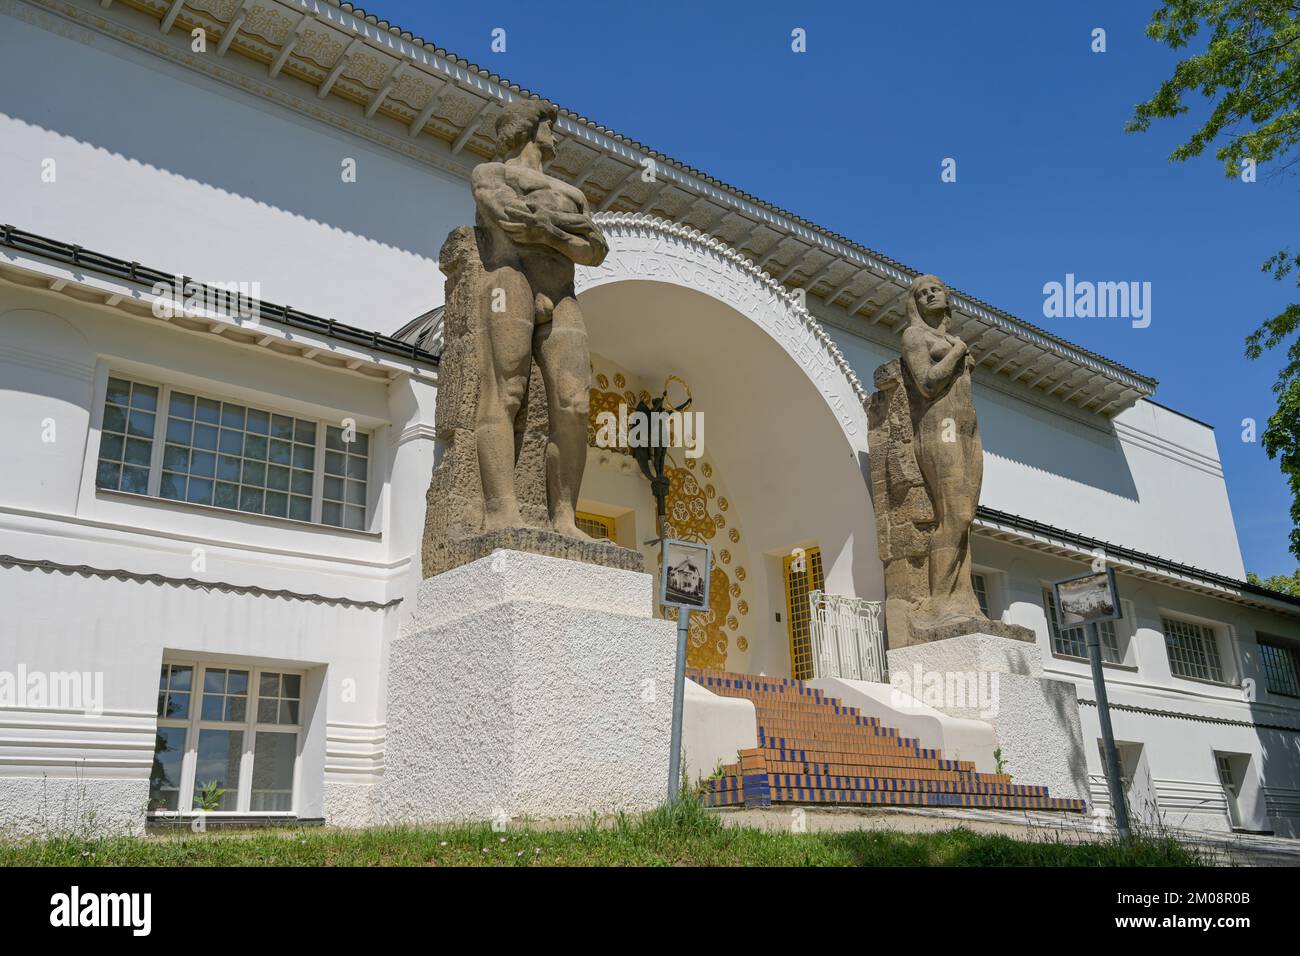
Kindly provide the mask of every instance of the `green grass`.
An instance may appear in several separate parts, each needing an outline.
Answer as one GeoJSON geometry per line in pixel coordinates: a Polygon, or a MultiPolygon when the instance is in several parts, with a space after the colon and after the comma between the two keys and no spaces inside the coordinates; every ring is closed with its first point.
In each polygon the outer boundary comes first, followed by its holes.
{"type": "Polygon", "coordinates": [[[0,866],[482,866],[608,866],[612,865],[787,866],[1196,866],[1202,862],[1196,851],[1169,839],[1140,838],[1125,844],[1112,840],[1082,843],[1062,842],[1048,835],[1033,841],[979,833],[963,828],[927,833],[868,831],[797,834],[724,826],[719,817],[688,802],[635,819],[621,818],[613,823],[558,830],[513,829],[495,833],[488,824],[441,828],[379,828],[357,831],[311,829],[135,838],[54,838],[0,842],[0,866]]]}

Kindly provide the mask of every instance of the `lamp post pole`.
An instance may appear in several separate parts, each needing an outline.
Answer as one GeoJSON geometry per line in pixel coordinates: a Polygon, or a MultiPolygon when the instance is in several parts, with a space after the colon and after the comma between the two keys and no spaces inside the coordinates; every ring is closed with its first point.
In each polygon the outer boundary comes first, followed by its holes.
{"type": "Polygon", "coordinates": [[[685,660],[691,610],[679,606],[677,618],[677,642],[674,680],[668,788],[668,805],[675,804],[680,796],[681,785],[680,780],[681,771],[680,764],[682,735],[685,660]]]}
{"type": "Polygon", "coordinates": [[[1086,625],[1086,642],[1088,649],[1106,760],[1110,799],[1115,818],[1117,832],[1122,840],[1128,840],[1131,836],[1128,812],[1121,776],[1120,764],[1114,738],[1102,665],[1098,627],[1097,622],[1089,621],[1086,625]]]}

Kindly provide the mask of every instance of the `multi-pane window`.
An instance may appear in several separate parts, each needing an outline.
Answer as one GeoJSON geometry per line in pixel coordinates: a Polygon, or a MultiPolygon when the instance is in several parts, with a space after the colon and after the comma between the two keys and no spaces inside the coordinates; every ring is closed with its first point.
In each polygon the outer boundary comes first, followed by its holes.
{"type": "Polygon", "coordinates": [[[110,377],[106,392],[96,480],[98,487],[140,494],[148,494],[148,488],[159,393],[158,387],[110,377]]]}
{"type": "Polygon", "coordinates": [[[171,812],[185,807],[191,811],[273,813],[293,811],[293,779],[301,725],[302,675],[275,670],[229,666],[164,663],[159,684],[158,725],[150,784],[150,810],[171,812]]]}
{"type": "Polygon", "coordinates": [[[972,586],[978,602],[981,613],[987,618],[989,617],[989,605],[986,580],[984,575],[979,573],[972,573],[971,578],[972,586]]]}
{"type": "Polygon", "coordinates": [[[1269,692],[1296,697],[1300,697],[1300,647],[1279,642],[1275,643],[1266,643],[1261,634],[1259,645],[1266,678],[1266,685],[1269,692]]]}
{"type": "Polygon", "coordinates": [[[615,536],[615,522],[613,518],[585,512],[576,512],[575,517],[575,522],[578,528],[593,539],[600,539],[613,540],[615,536]]]}
{"type": "Polygon", "coordinates": [[[784,572],[789,636],[791,652],[791,669],[795,679],[811,679],[814,675],[814,666],[812,644],[812,611],[809,598],[813,591],[824,590],[824,573],[820,549],[813,547],[799,550],[784,559],[784,572]]]}
{"type": "Polygon", "coordinates": [[[360,530],[367,527],[368,479],[370,436],[351,427],[346,429],[261,408],[169,388],[110,378],[106,398],[97,479],[97,487],[234,510],[360,530]]]}
{"type": "Polygon", "coordinates": [[[159,495],[166,498],[306,521],[311,518],[316,450],[317,423],[240,404],[216,400],[174,390],[170,393],[159,495]]]}
{"type": "MultiPolygon", "coordinates": [[[[1087,659],[1086,628],[1082,625],[1065,628],[1061,628],[1052,587],[1043,587],[1042,597],[1048,623],[1053,652],[1059,655],[1087,659]]],[[[1104,662],[1116,664],[1122,663],[1123,658],[1114,621],[1103,621],[1097,623],[1101,657],[1104,662]]]]}
{"type": "Polygon", "coordinates": [[[326,524],[357,530],[365,528],[369,441],[365,434],[333,426],[327,426],[321,521],[326,524]]]}
{"type": "Polygon", "coordinates": [[[1222,683],[1224,678],[1214,629],[1197,623],[1165,617],[1162,622],[1171,672],[1178,676],[1222,683]]]}

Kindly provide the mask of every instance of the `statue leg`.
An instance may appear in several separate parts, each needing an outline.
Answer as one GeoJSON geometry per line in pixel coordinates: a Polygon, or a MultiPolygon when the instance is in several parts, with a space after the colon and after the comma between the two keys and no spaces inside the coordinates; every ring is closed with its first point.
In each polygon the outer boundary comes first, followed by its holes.
{"type": "Polygon", "coordinates": [[[545,459],[548,506],[553,530],[575,537],[587,537],[575,524],[575,511],[586,461],[588,415],[590,395],[590,356],[584,322],[575,298],[568,296],[555,303],[551,321],[536,328],[534,346],[548,401],[549,433],[545,459]]]}
{"type": "Polygon", "coordinates": [[[484,345],[481,356],[480,389],[476,423],[477,450],[484,497],[484,531],[523,526],[514,483],[514,472],[519,446],[517,423],[527,391],[531,359],[531,345],[533,330],[533,297],[530,285],[521,272],[511,267],[503,267],[485,276],[480,308],[484,319],[484,345]],[[492,312],[496,289],[505,289],[504,311],[492,312]]]}

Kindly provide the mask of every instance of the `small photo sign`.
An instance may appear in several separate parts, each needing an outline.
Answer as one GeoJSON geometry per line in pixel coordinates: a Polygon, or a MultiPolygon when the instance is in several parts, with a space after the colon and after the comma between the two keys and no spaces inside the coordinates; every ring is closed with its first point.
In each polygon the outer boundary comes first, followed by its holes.
{"type": "Polygon", "coordinates": [[[1113,570],[1108,569],[1059,581],[1054,584],[1056,603],[1060,626],[1065,629],[1087,623],[1121,619],[1122,612],[1113,570]]]}
{"type": "Polygon", "coordinates": [[[707,609],[709,598],[709,582],[711,566],[711,548],[710,544],[671,539],[664,539],[662,543],[662,562],[660,588],[660,605],[697,610],[707,609]]]}

